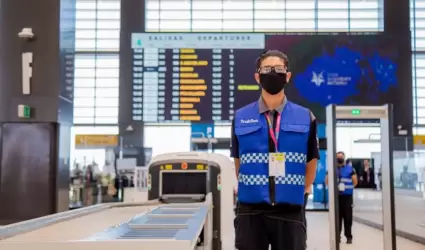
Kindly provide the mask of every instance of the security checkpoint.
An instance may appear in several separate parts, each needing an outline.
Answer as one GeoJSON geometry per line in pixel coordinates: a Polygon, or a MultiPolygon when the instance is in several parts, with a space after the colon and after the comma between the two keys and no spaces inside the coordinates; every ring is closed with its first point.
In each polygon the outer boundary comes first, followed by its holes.
{"type": "Polygon", "coordinates": [[[161,249],[192,250],[197,249],[214,250],[229,249],[233,244],[233,193],[234,179],[233,162],[227,157],[217,154],[210,154],[202,152],[184,152],[158,155],[150,162],[147,183],[149,201],[102,204],[85,208],[55,214],[35,219],[0,227],[0,250],[16,250],[37,249],[54,250],[58,249],[67,250],[79,249],[84,250],[100,249],[109,250],[120,248],[130,250],[147,249],[161,249]]]}
{"type": "Polygon", "coordinates": [[[381,146],[382,180],[382,189],[383,231],[384,250],[395,250],[396,246],[395,215],[393,173],[393,148],[392,144],[393,124],[393,111],[391,103],[381,106],[345,106],[329,105],[326,109],[326,125],[327,147],[328,184],[329,192],[329,222],[330,250],[336,250],[340,249],[339,207],[338,195],[339,195],[336,167],[337,140],[336,135],[337,120],[380,120],[381,146]]]}

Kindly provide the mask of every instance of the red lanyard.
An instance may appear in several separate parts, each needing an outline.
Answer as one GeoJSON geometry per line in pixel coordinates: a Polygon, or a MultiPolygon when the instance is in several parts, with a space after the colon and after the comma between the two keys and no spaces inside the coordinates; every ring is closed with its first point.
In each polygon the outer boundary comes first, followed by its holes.
{"type": "Polygon", "coordinates": [[[265,116],[269,126],[269,131],[271,138],[273,141],[275,145],[275,149],[277,153],[278,149],[278,142],[280,127],[280,121],[281,115],[280,113],[276,113],[278,114],[276,118],[277,119],[276,123],[276,127],[274,132],[273,129],[273,124],[268,114],[266,113],[265,112],[265,116]]]}

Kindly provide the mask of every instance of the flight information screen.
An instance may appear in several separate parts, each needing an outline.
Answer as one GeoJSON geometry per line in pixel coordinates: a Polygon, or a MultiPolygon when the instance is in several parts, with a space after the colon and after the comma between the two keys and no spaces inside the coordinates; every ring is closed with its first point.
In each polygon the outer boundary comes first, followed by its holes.
{"type": "Polygon", "coordinates": [[[275,49],[283,51],[288,55],[290,63],[291,79],[285,90],[289,100],[309,108],[320,121],[325,121],[325,108],[327,104],[350,105],[379,105],[387,103],[399,103],[405,101],[395,98],[399,89],[397,78],[398,65],[397,60],[398,48],[382,35],[373,34],[367,35],[316,35],[243,33],[216,33],[212,34],[202,33],[132,33],[133,86],[132,107],[133,120],[148,122],[185,121],[199,122],[232,121],[235,110],[258,99],[260,94],[260,86],[254,79],[256,59],[267,49],[275,49]]]}
{"type": "Polygon", "coordinates": [[[264,48],[264,35],[248,34],[230,34],[226,35],[210,34],[133,34],[133,119],[147,122],[166,121],[221,121],[231,120],[235,109],[239,106],[238,103],[247,104],[250,100],[258,98],[259,85],[253,81],[253,72],[256,58],[264,48]]]}

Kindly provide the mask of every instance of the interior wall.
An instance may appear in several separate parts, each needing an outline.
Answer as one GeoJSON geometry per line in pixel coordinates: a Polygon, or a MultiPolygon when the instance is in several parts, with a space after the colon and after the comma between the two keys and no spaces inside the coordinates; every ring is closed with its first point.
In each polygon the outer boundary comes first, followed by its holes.
{"type": "Polygon", "coordinates": [[[230,138],[231,136],[231,126],[229,125],[222,125],[220,126],[215,126],[214,129],[214,136],[217,138],[230,138]]]}
{"type": "Polygon", "coordinates": [[[337,151],[342,151],[345,153],[347,158],[371,158],[371,152],[380,152],[381,150],[380,142],[374,143],[369,142],[365,143],[355,142],[356,140],[363,139],[380,139],[380,127],[376,126],[362,126],[356,125],[346,126],[348,125],[340,126],[337,125],[336,134],[336,147],[337,151]]]}
{"type": "Polygon", "coordinates": [[[191,145],[190,139],[191,137],[191,127],[188,125],[181,126],[144,126],[144,147],[148,147],[152,148],[152,157],[165,153],[178,152],[185,152],[190,151],[191,145]]]}

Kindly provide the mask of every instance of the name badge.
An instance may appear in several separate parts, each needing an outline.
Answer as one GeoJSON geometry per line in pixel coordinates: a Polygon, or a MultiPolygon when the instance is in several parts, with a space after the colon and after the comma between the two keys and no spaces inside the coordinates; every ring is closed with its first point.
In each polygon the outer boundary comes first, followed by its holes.
{"type": "Polygon", "coordinates": [[[339,183],[338,187],[339,191],[343,192],[344,190],[345,192],[345,184],[343,183],[339,183]]]}
{"type": "Polygon", "coordinates": [[[283,153],[270,153],[269,156],[269,176],[285,176],[286,172],[285,163],[285,154],[283,153]]]}

